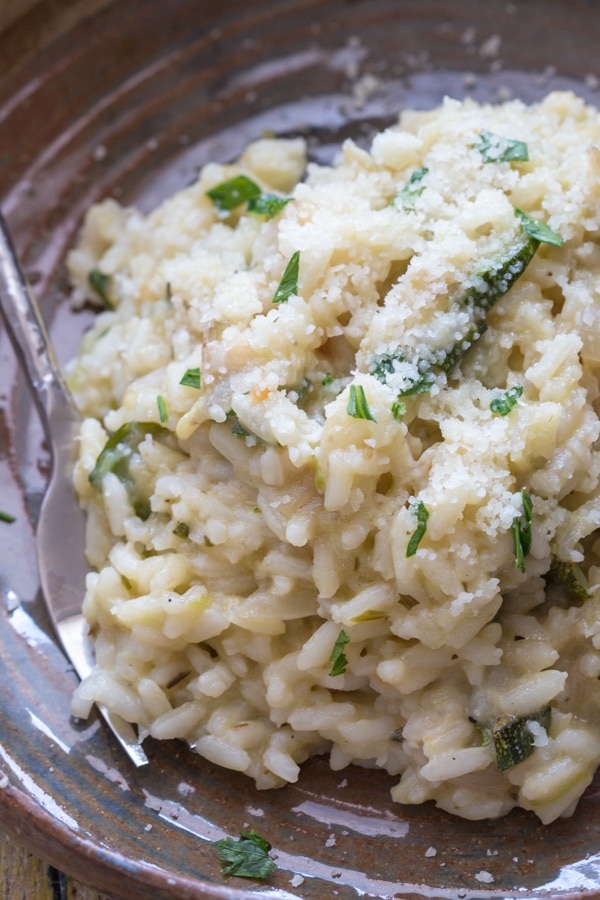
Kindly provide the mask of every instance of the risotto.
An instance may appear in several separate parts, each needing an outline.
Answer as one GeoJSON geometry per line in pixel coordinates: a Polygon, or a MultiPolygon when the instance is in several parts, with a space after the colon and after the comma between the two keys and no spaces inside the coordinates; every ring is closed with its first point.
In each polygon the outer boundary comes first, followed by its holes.
{"type": "Polygon", "coordinates": [[[303,139],[264,139],[251,144],[234,165],[206,164],[196,182],[147,215],[107,200],[91,208],[69,263],[75,302],[100,301],[104,305],[69,371],[70,385],[83,415],[74,479],[87,516],[88,579],[84,607],[96,652],[96,668],[74,693],[73,713],[82,718],[99,702],[138,726],[140,738],[181,739],[209,761],[249,775],[261,790],[296,781],[307,757],[326,753],[335,771],[354,763],[394,775],[393,799],[402,805],[433,801],[444,810],[471,819],[502,816],[515,806],[531,810],[545,823],[572,812],[600,762],[600,453],[600,114],[571,93],[559,92],[530,107],[517,100],[490,106],[448,99],[434,112],[404,111],[398,123],[376,135],[368,151],[347,140],[333,166],[307,164],[303,139]]]}

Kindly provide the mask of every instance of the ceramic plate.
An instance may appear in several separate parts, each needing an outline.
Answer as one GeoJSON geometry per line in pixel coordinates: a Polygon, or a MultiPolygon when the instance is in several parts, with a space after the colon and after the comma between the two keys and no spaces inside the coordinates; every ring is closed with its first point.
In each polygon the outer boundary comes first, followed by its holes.
{"type": "MultiPolygon", "coordinates": [[[[447,94],[493,100],[518,96],[529,102],[556,88],[569,88],[598,104],[600,21],[595,0],[484,0],[408,0],[253,0],[126,0],[75,0],[69,3],[25,3],[26,11],[0,34],[0,199],[28,276],[39,298],[62,362],[72,355],[90,318],[68,310],[63,262],[88,205],[107,194],[148,209],[175,189],[191,182],[204,161],[231,161],[248,142],[266,132],[307,136],[312,159],[329,160],[346,135],[364,144],[404,106],[432,107],[447,94]]],[[[355,768],[332,774],[322,758],[306,764],[297,785],[260,794],[246,778],[212,767],[178,744],[146,743],[151,765],[135,772],[98,718],[80,725],[69,718],[69,702],[76,678],[57,646],[40,600],[35,563],[35,522],[47,475],[48,457],[34,409],[4,334],[0,344],[0,507],[16,517],[14,524],[0,523],[0,814],[2,826],[76,877],[116,897],[191,898],[449,898],[600,898],[600,795],[592,785],[572,818],[544,827],[522,811],[499,821],[471,823],[455,819],[430,806],[405,808],[390,803],[388,776],[355,768]],[[223,877],[213,841],[251,827],[270,839],[279,869],[266,885],[223,877]]]]}

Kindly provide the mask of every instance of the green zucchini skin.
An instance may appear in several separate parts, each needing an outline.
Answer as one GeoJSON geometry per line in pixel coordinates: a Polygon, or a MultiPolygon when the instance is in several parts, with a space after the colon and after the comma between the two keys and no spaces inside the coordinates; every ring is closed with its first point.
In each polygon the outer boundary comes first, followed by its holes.
{"type": "Polygon", "coordinates": [[[506,294],[524,272],[534,256],[540,243],[536,238],[524,234],[484,272],[471,277],[468,285],[459,296],[454,298],[453,305],[469,311],[469,319],[462,332],[449,347],[441,346],[432,350],[427,357],[414,358],[411,350],[399,346],[394,352],[375,355],[369,366],[369,372],[383,383],[387,383],[390,376],[396,373],[396,363],[409,362],[415,365],[420,377],[407,380],[407,385],[398,392],[399,397],[428,392],[441,374],[449,376],[466,353],[486,330],[488,312],[500,298],[506,294]]]}
{"type": "Polygon", "coordinates": [[[496,720],[491,729],[491,736],[496,759],[496,764],[499,771],[505,771],[528,758],[534,752],[534,737],[528,726],[528,721],[534,721],[542,725],[546,730],[550,727],[551,715],[551,707],[546,707],[528,717],[505,715],[496,720]]]}

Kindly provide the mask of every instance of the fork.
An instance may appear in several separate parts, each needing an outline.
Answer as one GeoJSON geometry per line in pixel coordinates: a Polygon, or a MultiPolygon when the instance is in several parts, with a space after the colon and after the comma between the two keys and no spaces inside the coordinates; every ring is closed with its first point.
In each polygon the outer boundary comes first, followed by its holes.
{"type": "MultiPolygon", "coordinates": [[[[29,384],[50,449],[52,465],[51,474],[41,507],[36,532],[37,560],[42,591],[50,618],[63,650],[80,678],[85,678],[91,671],[94,664],[85,620],[81,611],[87,569],[84,544],[85,538],[84,514],[76,498],[70,475],[73,463],[73,444],[80,416],[63,378],[37,303],[20,266],[4,218],[0,212],[0,307],[10,339],[29,384]]],[[[135,766],[144,766],[148,760],[132,725],[103,707],[99,707],[100,712],[135,766]]]]}

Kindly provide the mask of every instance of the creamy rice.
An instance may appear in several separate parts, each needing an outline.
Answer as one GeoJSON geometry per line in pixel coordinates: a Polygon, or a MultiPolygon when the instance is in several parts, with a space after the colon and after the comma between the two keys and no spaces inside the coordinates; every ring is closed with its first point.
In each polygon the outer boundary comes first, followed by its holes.
{"type": "Polygon", "coordinates": [[[496,107],[449,100],[433,112],[406,112],[365,151],[348,140],[333,167],[306,164],[303,140],[260,140],[234,165],[209,164],[194,183],[146,216],[108,200],[91,209],[69,264],[76,302],[106,300],[68,376],[83,417],[74,482],[88,515],[87,547],[91,566],[84,606],[95,644],[97,667],[75,692],[73,713],[84,718],[100,702],[157,739],[181,738],[214,763],[248,774],[262,790],[295,781],[308,756],[326,753],[334,770],[354,764],[384,769],[398,779],[391,796],[402,804],[432,801],[447,811],[472,819],[501,816],[517,805],[533,811],[545,823],[572,812],[600,762],[599,436],[600,296],[600,115],[570,93],[554,93],[533,107],[514,101],[496,107]],[[268,215],[206,193],[243,174],[253,192],[286,200],[268,215]]]}

